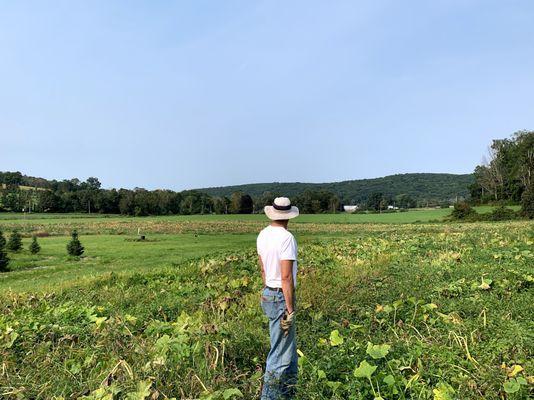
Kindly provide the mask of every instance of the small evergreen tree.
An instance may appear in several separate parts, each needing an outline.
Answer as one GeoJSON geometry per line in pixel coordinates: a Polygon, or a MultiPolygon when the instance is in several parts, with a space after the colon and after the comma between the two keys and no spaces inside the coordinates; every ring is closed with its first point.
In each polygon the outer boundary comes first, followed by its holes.
{"type": "Polygon", "coordinates": [[[71,241],[68,243],[67,248],[68,254],[72,256],[80,256],[84,253],[84,248],[78,238],[78,234],[76,230],[73,230],[71,234],[71,241]]]}
{"type": "Polygon", "coordinates": [[[37,237],[35,235],[32,237],[32,241],[29,247],[31,254],[38,254],[41,249],[41,248],[37,241],[37,237]]]}
{"type": "Polygon", "coordinates": [[[5,250],[6,241],[3,235],[3,233],[0,229],[0,272],[6,272],[10,269],[8,269],[9,259],[5,250]]]}
{"type": "Polygon", "coordinates": [[[16,252],[20,251],[22,248],[22,237],[20,234],[17,230],[13,230],[7,244],[7,249],[11,251],[16,252]]]}

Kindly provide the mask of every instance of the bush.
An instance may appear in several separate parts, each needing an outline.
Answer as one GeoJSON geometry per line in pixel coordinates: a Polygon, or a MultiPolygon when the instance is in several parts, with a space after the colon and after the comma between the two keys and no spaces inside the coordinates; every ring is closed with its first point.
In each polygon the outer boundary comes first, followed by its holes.
{"type": "Polygon", "coordinates": [[[71,241],[68,243],[67,248],[68,254],[72,256],[80,256],[84,253],[84,248],[78,238],[78,234],[76,230],[73,230],[71,234],[71,241]]]}
{"type": "Polygon", "coordinates": [[[16,252],[20,251],[22,248],[22,237],[18,231],[17,230],[13,230],[11,235],[7,244],[7,249],[11,251],[16,252]]]}
{"type": "Polygon", "coordinates": [[[509,208],[504,207],[506,206],[500,206],[502,207],[495,208],[492,212],[488,214],[486,220],[495,221],[503,221],[507,220],[516,219],[517,215],[515,211],[509,208]]]}
{"type": "Polygon", "coordinates": [[[452,219],[459,220],[475,219],[477,215],[476,211],[466,202],[458,202],[454,204],[454,208],[451,214],[452,219]]]}
{"type": "Polygon", "coordinates": [[[9,263],[9,259],[5,250],[6,241],[1,230],[0,231],[0,272],[5,272],[9,271],[8,265],[9,263]]]}
{"type": "Polygon", "coordinates": [[[522,207],[521,210],[521,214],[525,217],[532,219],[534,218],[534,184],[530,184],[525,190],[522,195],[521,202],[522,207]]]}
{"type": "Polygon", "coordinates": [[[32,254],[36,254],[40,252],[41,248],[37,241],[37,237],[35,235],[32,237],[32,241],[29,247],[30,253],[32,254]]]}

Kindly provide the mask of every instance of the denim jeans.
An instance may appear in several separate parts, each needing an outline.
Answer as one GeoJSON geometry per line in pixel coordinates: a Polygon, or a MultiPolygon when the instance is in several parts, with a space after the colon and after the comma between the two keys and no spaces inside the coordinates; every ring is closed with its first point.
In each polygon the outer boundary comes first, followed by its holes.
{"type": "Polygon", "coordinates": [[[291,328],[288,335],[284,336],[280,326],[280,322],[284,313],[286,306],[285,300],[282,292],[275,291],[265,288],[262,294],[261,306],[265,314],[269,319],[270,351],[267,357],[261,400],[293,399],[295,392],[297,380],[298,366],[298,360],[296,342],[296,332],[294,323],[291,328]]]}

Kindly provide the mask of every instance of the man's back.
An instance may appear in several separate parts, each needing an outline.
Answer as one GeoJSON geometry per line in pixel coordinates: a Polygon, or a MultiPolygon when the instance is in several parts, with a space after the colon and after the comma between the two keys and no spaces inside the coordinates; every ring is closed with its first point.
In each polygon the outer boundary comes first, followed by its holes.
{"type": "Polygon", "coordinates": [[[265,272],[265,285],[274,288],[281,288],[282,284],[280,262],[282,260],[293,260],[293,281],[296,286],[297,262],[297,244],[293,235],[286,228],[279,226],[273,226],[269,225],[260,232],[257,239],[257,247],[258,253],[261,257],[265,272]]]}

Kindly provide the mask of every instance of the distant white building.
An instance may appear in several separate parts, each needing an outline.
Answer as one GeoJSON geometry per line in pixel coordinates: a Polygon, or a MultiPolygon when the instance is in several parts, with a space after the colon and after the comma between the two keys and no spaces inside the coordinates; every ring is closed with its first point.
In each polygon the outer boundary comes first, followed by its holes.
{"type": "Polygon", "coordinates": [[[392,205],[388,205],[387,209],[390,210],[398,210],[399,208],[399,207],[392,205]]]}
{"type": "Polygon", "coordinates": [[[343,208],[345,212],[347,212],[351,213],[356,211],[360,208],[359,207],[358,205],[344,205],[343,208]]]}

